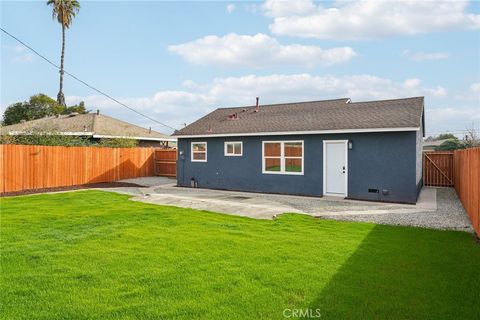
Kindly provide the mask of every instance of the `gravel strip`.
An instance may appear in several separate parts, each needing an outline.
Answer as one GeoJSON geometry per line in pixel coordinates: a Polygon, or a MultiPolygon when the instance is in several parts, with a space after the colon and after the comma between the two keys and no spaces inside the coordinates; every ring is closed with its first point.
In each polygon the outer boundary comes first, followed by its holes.
{"type": "Polygon", "coordinates": [[[361,211],[370,210],[381,210],[402,209],[407,207],[405,206],[400,206],[395,204],[371,203],[365,201],[361,202],[356,201],[352,202],[344,201],[336,201],[326,200],[322,198],[306,197],[296,197],[264,195],[260,195],[259,197],[268,199],[274,201],[276,201],[284,205],[287,205],[306,213],[316,213],[320,211],[325,212],[332,212],[353,211],[357,210],[361,211]]]}
{"type": "Polygon", "coordinates": [[[446,230],[459,230],[473,233],[473,229],[466,213],[453,188],[439,188],[437,191],[437,210],[428,212],[408,213],[401,214],[395,213],[391,213],[371,215],[362,214],[362,215],[323,216],[320,218],[348,221],[354,221],[371,222],[381,224],[422,227],[446,230]]]}
{"type": "Polygon", "coordinates": [[[12,192],[0,193],[0,197],[17,196],[34,194],[47,193],[67,191],[87,189],[93,189],[118,190],[133,190],[143,186],[137,184],[125,182],[116,182],[112,182],[96,183],[80,185],[60,187],[45,188],[39,189],[31,189],[19,191],[12,192]]]}

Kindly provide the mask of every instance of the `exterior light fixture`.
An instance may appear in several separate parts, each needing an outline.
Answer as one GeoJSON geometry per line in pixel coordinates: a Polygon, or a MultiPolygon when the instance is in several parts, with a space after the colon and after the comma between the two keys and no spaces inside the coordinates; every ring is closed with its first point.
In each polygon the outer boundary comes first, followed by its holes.
{"type": "Polygon", "coordinates": [[[348,149],[351,150],[353,149],[353,141],[348,141],[348,149]]]}

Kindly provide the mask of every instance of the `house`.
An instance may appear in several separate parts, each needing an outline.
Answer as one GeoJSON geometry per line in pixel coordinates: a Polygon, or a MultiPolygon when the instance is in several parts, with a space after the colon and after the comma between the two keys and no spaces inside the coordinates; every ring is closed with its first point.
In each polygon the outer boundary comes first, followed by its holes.
{"type": "Polygon", "coordinates": [[[16,135],[29,134],[33,132],[54,132],[66,135],[86,137],[94,141],[101,139],[118,138],[128,138],[138,140],[140,147],[171,147],[176,145],[176,139],[164,134],[119,120],[106,115],[101,114],[98,110],[96,113],[90,113],[82,114],[74,113],[67,115],[52,116],[2,127],[0,130],[0,135],[16,135]]]}
{"type": "Polygon", "coordinates": [[[265,105],[251,106],[218,109],[173,134],[178,140],[179,158],[177,164],[177,182],[179,186],[197,185],[198,187],[231,190],[313,196],[335,196],[354,199],[415,203],[422,184],[422,141],[424,134],[424,97],[361,102],[353,102],[348,98],[331,100],[265,105]]]}

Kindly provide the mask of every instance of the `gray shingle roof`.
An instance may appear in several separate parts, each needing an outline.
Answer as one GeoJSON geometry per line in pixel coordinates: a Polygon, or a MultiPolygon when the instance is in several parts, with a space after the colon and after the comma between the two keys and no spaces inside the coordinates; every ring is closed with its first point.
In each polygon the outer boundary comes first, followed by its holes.
{"type": "Polygon", "coordinates": [[[442,139],[442,140],[424,141],[423,142],[423,147],[435,147],[439,146],[446,141],[450,140],[454,140],[452,139],[442,139]]]}
{"type": "Polygon", "coordinates": [[[375,129],[388,128],[417,128],[421,127],[424,101],[423,96],[410,98],[362,102],[351,102],[348,98],[332,100],[266,105],[260,105],[259,111],[255,113],[255,106],[228,108],[219,108],[175,133],[174,136],[197,136],[239,134],[243,133],[247,134],[285,132],[295,132],[335,130],[375,129]],[[239,117],[233,117],[235,113],[239,117]]]}
{"type": "Polygon", "coordinates": [[[43,118],[16,124],[2,127],[0,129],[0,134],[10,134],[20,132],[22,133],[34,131],[42,131],[70,133],[80,133],[86,136],[110,136],[117,137],[122,136],[147,138],[153,140],[171,139],[170,136],[125,122],[102,114],[90,113],[85,114],[79,114],[74,116],[64,115],[43,118]]]}

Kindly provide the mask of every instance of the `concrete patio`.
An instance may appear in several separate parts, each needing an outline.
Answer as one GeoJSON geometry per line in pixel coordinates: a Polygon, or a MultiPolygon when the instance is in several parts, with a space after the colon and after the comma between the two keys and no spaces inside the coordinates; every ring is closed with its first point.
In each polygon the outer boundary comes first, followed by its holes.
{"type": "Polygon", "coordinates": [[[454,191],[450,189],[423,188],[418,201],[417,205],[383,203],[341,199],[332,197],[323,197],[323,198],[243,192],[177,187],[174,179],[159,177],[134,178],[121,181],[130,182],[145,186],[140,188],[118,188],[113,191],[134,195],[132,200],[161,205],[169,205],[261,219],[271,219],[283,213],[294,213],[310,215],[316,217],[340,220],[372,222],[386,224],[427,227],[429,228],[473,231],[466,214],[454,191]]]}

